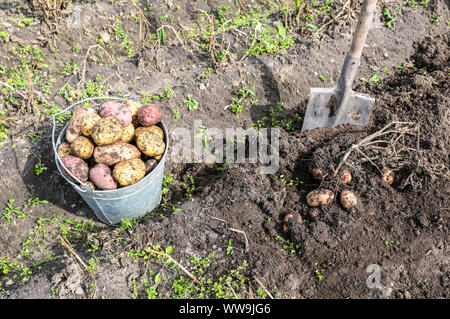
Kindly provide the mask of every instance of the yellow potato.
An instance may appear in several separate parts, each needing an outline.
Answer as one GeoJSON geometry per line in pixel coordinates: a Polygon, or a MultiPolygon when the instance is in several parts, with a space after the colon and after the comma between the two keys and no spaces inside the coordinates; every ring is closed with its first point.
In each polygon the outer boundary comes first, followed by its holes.
{"type": "Polygon", "coordinates": [[[92,156],[94,149],[94,145],[92,141],[88,138],[83,136],[79,136],[70,144],[71,154],[82,159],[88,159],[92,156]]]}
{"type": "Polygon", "coordinates": [[[127,143],[131,141],[134,138],[135,130],[134,126],[131,122],[130,124],[124,127],[123,130],[122,135],[120,139],[121,142],[127,143]]]}
{"type": "Polygon", "coordinates": [[[91,139],[98,145],[105,145],[110,144],[117,141],[122,137],[123,127],[120,123],[115,117],[110,116],[108,117],[102,118],[96,123],[92,129],[91,139]]]}
{"type": "Polygon", "coordinates": [[[135,135],[136,137],[143,132],[147,132],[146,131],[155,133],[156,134],[164,141],[164,134],[163,130],[159,127],[155,125],[151,125],[153,126],[144,127],[144,126],[137,127],[135,130],[135,135]]]}
{"type": "Polygon", "coordinates": [[[128,186],[136,183],[142,179],[145,175],[146,171],[145,163],[139,158],[134,158],[134,159],[123,161],[116,164],[113,170],[113,175],[116,181],[122,186],[128,186]]]}
{"type": "Polygon", "coordinates": [[[88,113],[90,114],[86,114],[81,120],[81,131],[85,136],[90,137],[92,133],[92,129],[95,125],[101,118],[97,113],[88,113]]]}
{"type": "Polygon", "coordinates": [[[70,144],[66,142],[62,142],[58,147],[58,148],[57,152],[59,157],[62,158],[66,156],[71,155],[71,153],[70,144]]]}
{"type": "Polygon", "coordinates": [[[334,195],[332,191],[327,189],[321,189],[317,190],[314,190],[307,194],[306,201],[308,206],[313,207],[317,207],[323,205],[327,205],[331,203],[334,199],[334,195]]]}
{"type": "Polygon", "coordinates": [[[138,122],[137,115],[139,110],[141,106],[142,105],[138,102],[130,100],[127,100],[122,103],[123,104],[128,107],[132,114],[132,121],[137,127],[138,122]]]}
{"type": "Polygon", "coordinates": [[[356,207],[358,203],[358,201],[356,195],[352,192],[348,190],[344,190],[346,191],[342,191],[340,197],[340,201],[342,205],[344,208],[345,209],[351,213],[354,214],[356,213],[356,207]]]}
{"type": "Polygon", "coordinates": [[[139,150],[143,153],[148,156],[158,156],[163,154],[165,150],[165,144],[161,138],[156,134],[152,132],[141,132],[136,138],[136,144],[139,150]]]}

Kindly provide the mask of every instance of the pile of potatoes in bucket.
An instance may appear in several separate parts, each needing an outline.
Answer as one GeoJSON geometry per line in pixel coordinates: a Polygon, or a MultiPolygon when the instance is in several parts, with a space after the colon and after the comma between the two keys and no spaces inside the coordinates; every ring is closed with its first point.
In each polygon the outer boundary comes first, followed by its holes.
{"type": "MultiPolygon", "coordinates": [[[[136,101],[127,100],[122,103],[114,101],[106,101],[101,104],[98,109],[89,107],[81,107],[74,112],[66,132],[66,141],[60,144],[58,148],[58,155],[65,166],[75,177],[92,188],[98,190],[111,190],[135,184],[153,169],[161,159],[165,150],[164,133],[162,129],[156,125],[162,118],[163,114],[160,108],[153,104],[142,105],[136,101]]],[[[70,177],[66,172],[65,174],[69,179],[70,177]]]]}

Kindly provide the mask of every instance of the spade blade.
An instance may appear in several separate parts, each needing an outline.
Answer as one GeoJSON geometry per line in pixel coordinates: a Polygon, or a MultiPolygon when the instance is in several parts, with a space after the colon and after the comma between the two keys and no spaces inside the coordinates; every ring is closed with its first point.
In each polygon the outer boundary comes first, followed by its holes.
{"type": "Polygon", "coordinates": [[[302,132],[306,130],[325,127],[330,128],[343,124],[349,124],[363,126],[367,125],[375,100],[366,94],[350,91],[342,101],[338,104],[338,99],[335,87],[331,88],[311,88],[306,112],[302,128],[302,132]]]}

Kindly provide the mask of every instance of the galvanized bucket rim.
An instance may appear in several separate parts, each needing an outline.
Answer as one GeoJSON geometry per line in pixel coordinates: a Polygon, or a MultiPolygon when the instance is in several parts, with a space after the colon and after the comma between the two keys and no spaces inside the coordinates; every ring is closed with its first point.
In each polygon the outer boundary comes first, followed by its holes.
{"type": "MultiPolygon", "coordinates": [[[[88,98],[74,103],[62,111],[53,115],[52,143],[55,156],[55,162],[58,170],[63,178],[73,186],[78,191],[94,194],[110,194],[119,193],[124,190],[125,187],[112,190],[94,190],[73,175],[64,164],[58,154],[55,137],[56,131],[56,116],[66,113],[73,108],[78,105],[86,102],[98,100],[113,100],[124,101],[133,99],[126,99],[114,97],[95,97],[93,98],[88,98]],[[78,185],[69,179],[62,171],[60,166],[76,181],[81,185],[78,185]]],[[[133,185],[126,186],[126,189],[131,191],[135,188],[139,188],[139,186],[152,176],[153,171],[165,161],[166,154],[169,147],[169,138],[167,129],[163,121],[156,124],[160,123],[164,132],[166,146],[162,157],[155,168],[149,174],[133,185]]],[[[58,140],[61,140],[61,135],[66,129],[70,121],[68,121],[64,126],[58,136],[58,140]]],[[[92,107],[97,107],[101,105],[100,103],[89,106],[92,107]]]]}

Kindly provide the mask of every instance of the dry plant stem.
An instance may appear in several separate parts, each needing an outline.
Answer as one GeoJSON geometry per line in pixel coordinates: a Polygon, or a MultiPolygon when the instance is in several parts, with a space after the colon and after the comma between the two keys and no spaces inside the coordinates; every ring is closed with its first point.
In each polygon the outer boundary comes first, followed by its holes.
{"type": "Polygon", "coordinates": [[[214,25],[214,16],[211,16],[210,21],[210,46],[209,46],[212,64],[213,67],[217,66],[216,65],[216,59],[214,50],[215,48],[215,44],[214,25]]]}
{"type": "Polygon", "coordinates": [[[231,285],[229,281],[226,282],[226,283],[230,289],[231,289],[235,299],[238,299],[238,297],[235,291],[231,285]]]}
{"type": "Polygon", "coordinates": [[[331,23],[335,21],[341,16],[344,11],[346,7],[350,2],[350,0],[348,0],[344,5],[343,7],[337,15],[336,15],[326,23],[320,27],[317,31],[315,31],[316,34],[320,32],[321,30],[331,23]]]}
{"type": "Polygon", "coordinates": [[[85,78],[86,69],[87,59],[89,55],[90,50],[99,46],[100,45],[96,44],[89,47],[86,53],[83,63],[83,69],[81,74],[81,78],[78,84],[78,86],[83,86],[86,81],[85,78]]]}
{"type": "Polygon", "coordinates": [[[163,256],[169,259],[175,264],[187,275],[200,286],[202,286],[202,285],[198,279],[193,275],[184,267],[169,255],[163,252],[156,251],[152,249],[147,249],[148,253],[149,252],[163,256]]]}
{"type": "Polygon", "coordinates": [[[244,231],[232,228],[226,228],[229,230],[243,234],[245,241],[245,252],[249,252],[248,251],[249,244],[248,239],[245,232],[244,231]]]}
{"type": "Polygon", "coordinates": [[[163,25],[155,31],[157,32],[155,33],[158,33],[161,29],[166,28],[167,28],[171,29],[179,41],[183,48],[185,48],[184,44],[182,40],[179,36],[176,31],[172,26],[168,25],[163,25]]]}
{"type": "Polygon", "coordinates": [[[241,7],[244,11],[246,14],[247,10],[247,9],[242,1],[244,0],[238,0],[239,3],[241,7]]]}
{"type": "Polygon", "coordinates": [[[409,125],[413,125],[417,123],[413,122],[405,122],[393,121],[388,124],[378,131],[370,135],[369,135],[356,144],[353,144],[345,154],[336,169],[334,170],[333,177],[335,177],[344,163],[345,163],[347,159],[352,152],[352,151],[356,149],[361,152],[359,148],[367,145],[374,139],[380,136],[390,133],[394,132],[399,133],[399,130],[392,130],[386,131],[387,129],[393,125],[398,124],[409,125]]]}
{"type": "Polygon", "coordinates": [[[258,278],[258,277],[255,276],[254,278],[257,283],[261,286],[268,296],[272,299],[274,299],[274,298],[270,292],[268,290],[258,278]]]}
{"type": "Polygon", "coordinates": [[[63,236],[59,235],[57,237],[61,242],[64,247],[75,257],[86,270],[88,272],[94,283],[94,287],[93,298],[95,298],[96,294],[97,286],[95,278],[89,268],[83,261],[79,256],[79,255],[74,252],[74,251],[70,246],[68,242],[63,236]]]}

